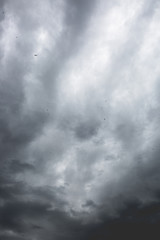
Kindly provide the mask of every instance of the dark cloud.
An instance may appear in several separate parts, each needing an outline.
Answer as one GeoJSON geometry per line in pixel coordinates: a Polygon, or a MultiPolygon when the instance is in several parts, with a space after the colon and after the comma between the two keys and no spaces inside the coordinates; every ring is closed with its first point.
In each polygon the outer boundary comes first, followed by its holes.
{"type": "Polygon", "coordinates": [[[67,25],[68,28],[71,28],[71,31],[73,31],[75,39],[77,37],[77,33],[79,35],[82,31],[86,29],[87,25],[88,22],[91,16],[91,13],[94,8],[96,3],[95,0],[91,2],[90,0],[84,1],[85,0],[80,1],[76,0],[77,1],[71,0],[69,0],[67,6],[67,12],[65,21],[67,25]]]}
{"type": "Polygon", "coordinates": [[[30,171],[34,171],[35,169],[35,167],[31,164],[27,163],[23,163],[22,161],[22,163],[19,161],[15,159],[12,159],[11,161],[11,165],[10,167],[11,171],[16,172],[30,171]]]}
{"type": "Polygon", "coordinates": [[[96,122],[95,125],[91,119],[90,121],[89,121],[85,123],[79,123],[79,124],[76,128],[75,130],[77,138],[82,139],[82,140],[87,139],[97,134],[98,128],[96,122]]]}
{"type": "Polygon", "coordinates": [[[0,1],[0,57],[1,61],[0,74],[0,239],[14,239],[27,240],[40,239],[52,240],[75,239],[79,240],[100,239],[157,239],[160,218],[159,193],[160,188],[159,163],[159,76],[159,1],[128,1],[112,2],[83,0],[55,1],[17,1],[0,1]]]}
{"type": "Polygon", "coordinates": [[[103,222],[101,222],[97,224],[92,226],[93,227],[88,226],[86,233],[86,239],[100,239],[98,238],[105,239],[118,239],[116,238],[121,237],[124,239],[129,239],[127,238],[134,239],[151,239],[149,238],[153,237],[156,239],[160,238],[159,237],[159,230],[158,232],[159,224],[159,203],[155,203],[151,205],[143,206],[142,206],[137,202],[130,202],[130,204],[126,204],[125,208],[121,213],[121,217],[119,217],[112,219],[108,219],[107,216],[103,216],[103,222]]]}

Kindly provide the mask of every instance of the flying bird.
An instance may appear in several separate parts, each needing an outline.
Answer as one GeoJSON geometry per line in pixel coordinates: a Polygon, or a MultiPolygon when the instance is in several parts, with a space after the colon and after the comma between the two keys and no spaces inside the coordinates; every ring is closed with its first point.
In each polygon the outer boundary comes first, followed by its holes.
{"type": "Polygon", "coordinates": [[[34,56],[38,56],[36,53],[34,56]]]}

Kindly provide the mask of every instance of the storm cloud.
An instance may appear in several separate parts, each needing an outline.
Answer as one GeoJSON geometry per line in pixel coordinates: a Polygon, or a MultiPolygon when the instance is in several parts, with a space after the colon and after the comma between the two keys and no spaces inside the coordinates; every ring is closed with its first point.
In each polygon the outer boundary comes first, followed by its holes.
{"type": "Polygon", "coordinates": [[[160,70],[159,66],[160,56],[160,5],[159,1],[143,0],[98,1],[86,0],[32,0],[28,2],[23,0],[2,0],[0,4],[0,239],[32,240],[36,239],[44,240],[62,240],[117,239],[121,237],[125,239],[157,239],[160,216],[160,135],[159,131],[160,113],[160,70]]]}

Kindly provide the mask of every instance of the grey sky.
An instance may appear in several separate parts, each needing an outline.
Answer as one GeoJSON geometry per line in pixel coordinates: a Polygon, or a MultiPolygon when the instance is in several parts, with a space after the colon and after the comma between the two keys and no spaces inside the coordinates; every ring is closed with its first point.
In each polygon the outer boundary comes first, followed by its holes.
{"type": "MultiPolygon", "coordinates": [[[[129,221],[128,213],[132,212],[132,221],[142,221],[141,212],[136,213],[140,208],[150,212],[150,205],[159,204],[160,177],[159,173],[160,167],[159,159],[160,153],[159,115],[160,106],[159,102],[160,98],[159,82],[160,70],[159,66],[160,54],[160,5],[159,1],[143,0],[98,1],[86,0],[49,0],[43,1],[5,0],[0,2],[0,158],[0,239],[21,239],[31,240],[39,239],[52,240],[92,239],[94,231],[102,232],[102,240],[109,235],[112,222],[120,226],[129,221]],[[134,213],[130,209],[130,203],[136,204],[134,213]]],[[[146,217],[149,224],[152,217],[146,217]]],[[[100,235],[95,235],[95,239],[99,239],[100,235]]]]}

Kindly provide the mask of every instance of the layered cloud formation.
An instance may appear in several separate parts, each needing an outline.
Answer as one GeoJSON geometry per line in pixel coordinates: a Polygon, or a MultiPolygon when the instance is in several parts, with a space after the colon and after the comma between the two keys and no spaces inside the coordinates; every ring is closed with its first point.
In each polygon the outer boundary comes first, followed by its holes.
{"type": "MultiPolygon", "coordinates": [[[[148,226],[152,229],[159,220],[160,160],[160,136],[159,132],[160,110],[160,94],[159,85],[160,70],[159,66],[160,56],[160,30],[159,26],[160,18],[160,4],[158,0],[130,0],[110,1],[75,0],[17,1],[5,0],[0,2],[0,153],[1,157],[0,168],[0,239],[32,240],[39,239],[51,240],[76,239],[118,239],[111,232],[115,230],[124,233],[128,223],[143,223],[141,228],[148,226]]],[[[125,233],[122,237],[130,237],[125,233]]]]}

